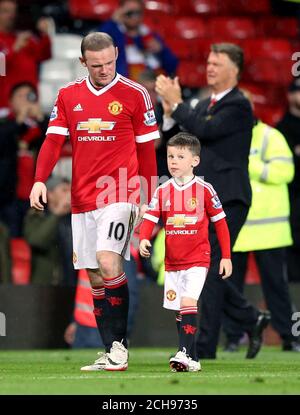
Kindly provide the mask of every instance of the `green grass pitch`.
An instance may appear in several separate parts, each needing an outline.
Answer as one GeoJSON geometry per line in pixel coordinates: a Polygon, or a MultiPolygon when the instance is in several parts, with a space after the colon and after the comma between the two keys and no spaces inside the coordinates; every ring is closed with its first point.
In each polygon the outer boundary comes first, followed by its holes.
{"type": "Polygon", "coordinates": [[[0,351],[0,394],[4,395],[19,394],[24,395],[49,394],[85,394],[110,395],[114,394],[135,395],[143,394],[150,395],[176,395],[233,394],[300,394],[300,354],[289,352],[284,352],[274,347],[264,347],[255,360],[245,360],[245,350],[234,353],[219,352],[217,360],[202,360],[202,371],[198,373],[173,373],[169,371],[168,360],[173,350],[169,349],[141,349],[130,349],[130,360],[129,369],[125,372],[80,372],[80,367],[94,361],[97,356],[95,350],[90,350],[8,351],[0,351]]]}

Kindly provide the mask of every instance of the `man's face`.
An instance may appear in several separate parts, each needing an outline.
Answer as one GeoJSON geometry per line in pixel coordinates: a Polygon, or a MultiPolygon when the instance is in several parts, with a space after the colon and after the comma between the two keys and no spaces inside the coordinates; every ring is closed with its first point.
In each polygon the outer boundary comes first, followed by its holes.
{"type": "Polygon", "coordinates": [[[129,29],[135,29],[139,27],[142,21],[143,17],[143,9],[142,5],[135,1],[128,0],[124,5],[123,8],[124,8],[123,21],[124,25],[129,29]]]}
{"type": "Polygon", "coordinates": [[[110,83],[114,78],[116,73],[116,69],[117,49],[113,45],[100,51],[91,51],[89,50],[85,51],[85,57],[80,59],[83,65],[87,67],[92,83],[97,87],[104,87],[110,83]]]}
{"type": "Polygon", "coordinates": [[[10,1],[2,1],[4,2],[0,2],[0,28],[2,28],[5,30],[10,30],[13,28],[16,16],[17,8],[15,3],[10,1]]]}
{"type": "Polygon", "coordinates": [[[21,110],[24,105],[28,105],[28,104],[33,101],[29,100],[30,95],[36,95],[32,88],[29,86],[20,86],[13,94],[10,100],[10,106],[13,112],[16,114],[21,110]]]}
{"type": "Polygon", "coordinates": [[[237,83],[238,70],[236,66],[230,59],[226,53],[220,53],[210,52],[207,63],[206,73],[207,75],[207,84],[215,90],[220,92],[226,89],[231,88],[237,83]]]}

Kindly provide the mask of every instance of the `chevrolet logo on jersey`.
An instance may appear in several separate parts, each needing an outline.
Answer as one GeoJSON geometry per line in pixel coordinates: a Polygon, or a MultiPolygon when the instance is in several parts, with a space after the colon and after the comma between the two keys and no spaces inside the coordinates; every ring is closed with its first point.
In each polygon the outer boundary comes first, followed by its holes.
{"type": "Polygon", "coordinates": [[[86,130],[88,130],[88,133],[101,133],[102,130],[109,130],[109,131],[113,129],[116,123],[117,122],[112,122],[104,121],[103,122],[101,118],[89,118],[88,121],[79,122],[77,125],[77,130],[81,131],[86,130]]]}
{"type": "Polygon", "coordinates": [[[173,217],[169,217],[167,220],[167,225],[173,225],[175,229],[176,228],[183,228],[187,225],[193,225],[197,223],[198,217],[196,216],[187,216],[184,214],[175,214],[173,217]]]}

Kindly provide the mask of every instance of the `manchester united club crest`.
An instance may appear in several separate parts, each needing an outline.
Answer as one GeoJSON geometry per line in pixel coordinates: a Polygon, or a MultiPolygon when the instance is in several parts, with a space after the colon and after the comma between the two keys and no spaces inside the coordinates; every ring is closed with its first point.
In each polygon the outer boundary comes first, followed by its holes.
{"type": "Polygon", "coordinates": [[[198,198],[193,197],[191,198],[187,201],[187,204],[188,208],[192,210],[196,208],[199,204],[198,200],[196,199],[198,198]]]}
{"type": "Polygon", "coordinates": [[[118,115],[122,112],[123,108],[123,106],[120,102],[116,101],[114,101],[110,103],[108,107],[109,112],[114,115],[118,115]]]}
{"type": "Polygon", "coordinates": [[[75,252],[73,250],[73,263],[75,264],[77,261],[77,256],[75,252]]]}
{"type": "Polygon", "coordinates": [[[173,290],[169,290],[166,294],[167,299],[170,301],[174,301],[176,298],[176,292],[173,290]]]}

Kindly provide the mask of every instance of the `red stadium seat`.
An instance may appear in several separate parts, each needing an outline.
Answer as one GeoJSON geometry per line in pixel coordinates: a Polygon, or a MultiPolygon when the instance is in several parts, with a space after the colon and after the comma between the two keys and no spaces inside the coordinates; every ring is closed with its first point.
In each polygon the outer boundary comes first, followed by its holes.
{"type": "Polygon", "coordinates": [[[260,86],[255,83],[250,83],[240,82],[239,86],[240,88],[241,89],[246,91],[250,93],[254,104],[265,105],[269,104],[268,103],[268,97],[266,93],[266,88],[260,86]]]}
{"type": "Polygon", "coordinates": [[[168,37],[170,30],[169,28],[170,24],[170,15],[168,14],[154,14],[156,15],[149,14],[151,15],[146,14],[144,18],[144,23],[148,26],[155,32],[162,36],[164,38],[168,37]]]}
{"type": "Polygon", "coordinates": [[[249,285],[258,284],[260,284],[261,280],[259,270],[255,260],[255,258],[252,252],[248,254],[247,269],[245,279],[245,283],[249,285]]]}
{"type": "Polygon", "coordinates": [[[243,39],[252,38],[256,36],[256,32],[254,23],[251,19],[246,17],[242,18],[228,17],[216,17],[211,19],[209,23],[210,31],[211,35],[216,37],[216,36],[224,38],[243,39]]]}
{"type": "Polygon", "coordinates": [[[206,26],[203,20],[199,18],[191,17],[184,17],[176,19],[175,24],[175,32],[173,25],[172,36],[188,39],[202,38],[208,36],[206,26]]]}
{"type": "Polygon", "coordinates": [[[178,74],[181,85],[192,88],[197,88],[202,87],[206,85],[206,64],[202,62],[181,61],[178,70],[178,74]]]}
{"type": "Polygon", "coordinates": [[[271,106],[263,107],[257,106],[255,109],[255,115],[264,122],[272,126],[275,126],[280,120],[284,114],[285,110],[285,107],[281,106],[271,106]]]}
{"type": "Polygon", "coordinates": [[[29,246],[25,240],[21,238],[12,238],[11,241],[11,248],[12,270],[12,280],[13,284],[20,285],[25,285],[30,283],[31,267],[31,250],[29,246]]]}
{"type": "Polygon", "coordinates": [[[247,15],[251,14],[255,15],[260,14],[271,14],[271,9],[270,0],[223,0],[223,7],[225,7],[228,13],[232,14],[243,15],[247,15]]]}
{"type": "Polygon", "coordinates": [[[244,72],[243,79],[248,81],[265,83],[276,84],[279,86],[288,86],[292,79],[292,75],[291,71],[292,67],[292,61],[279,61],[267,59],[261,60],[255,60],[247,65],[244,72]]]}
{"type": "Polygon", "coordinates": [[[256,59],[262,59],[285,60],[291,60],[292,51],[291,44],[287,40],[281,39],[276,39],[272,38],[266,39],[259,38],[261,39],[250,39],[244,41],[245,54],[248,61],[252,61],[256,59]]]}
{"type": "Polygon", "coordinates": [[[298,37],[299,31],[298,22],[296,18],[290,17],[265,16],[259,20],[258,19],[257,25],[260,36],[265,37],[276,37],[289,38],[293,39],[298,37]]]}
{"type": "Polygon", "coordinates": [[[119,3],[118,0],[69,0],[69,7],[70,13],[73,18],[84,19],[94,19],[105,20],[110,18],[114,11],[118,7],[119,3]]]}
{"type": "Polygon", "coordinates": [[[188,59],[195,60],[197,55],[196,52],[198,49],[198,45],[197,40],[193,39],[189,40],[185,39],[175,38],[171,39],[171,38],[166,40],[167,44],[174,53],[179,59],[187,60],[188,59]]]}
{"type": "Polygon", "coordinates": [[[198,13],[199,14],[203,14],[207,15],[218,14],[222,12],[222,2],[219,0],[192,0],[192,4],[191,6],[194,12],[198,13]]]}
{"type": "Polygon", "coordinates": [[[221,13],[223,9],[221,0],[174,0],[174,10],[177,15],[189,15],[193,16],[195,13],[208,15],[221,13]]]}
{"type": "MultiPolygon", "coordinates": [[[[144,8],[145,16],[146,17],[154,18],[158,19],[163,15],[167,16],[170,18],[170,14],[172,14],[173,10],[172,3],[167,0],[156,0],[158,1],[152,0],[148,0],[144,2],[145,10],[144,8]]],[[[170,20],[169,21],[170,24],[170,20]]]]}

